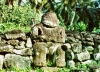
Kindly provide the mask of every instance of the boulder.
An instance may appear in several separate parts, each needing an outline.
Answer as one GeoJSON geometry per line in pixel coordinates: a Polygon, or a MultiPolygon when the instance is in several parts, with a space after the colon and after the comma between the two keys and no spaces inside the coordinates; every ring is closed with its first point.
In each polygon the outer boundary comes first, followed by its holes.
{"type": "Polygon", "coordinates": [[[5,55],[4,64],[5,68],[13,68],[24,69],[30,67],[31,63],[31,61],[22,57],[23,56],[12,54],[7,54],[5,55]]]}
{"type": "Polygon", "coordinates": [[[15,46],[15,49],[20,50],[20,49],[24,49],[25,47],[25,42],[23,41],[19,41],[19,42],[18,46],[15,46]]]}
{"type": "Polygon", "coordinates": [[[94,60],[87,60],[80,63],[83,65],[95,65],[93,64],[97,65],[97,62],[94,60]]]}
{"type": "Polygon", "coordinates": [[[9,31],[5,33],[6,40],[7,39],[18,39],[16,38],[26,39],[26,37],[25,33],[20,30],[11,30],[13,31],[9,31]]]}
{"type": "Polygon", "coordinates": [[[66,63],[69,68],[74,67],[75,67],[75,62],[72,60],[67,60],[67,62],[66,63]]]}
{"type": "Polygon", "coordinates": [[[8,40],[7,43],[8,44],[15,46],[17,46],[19,41],[17,40],[8,40]]]}
{"type": "Polygon", "coordinates": [[[88,41],[82,41],[83,45],[93,46],[94,44],[94,42],[88,41]]]}
{"type": "Polygon", "coordinates": [[[90,59],[90,55],[88,51],[86,50],[84,50],[84,51],[80,53],[75,55],[75,59],[79,60],[77,61],[82,61],[90,59]]]}
{"type": "Polygon", "coordinates": [[[73,43],[71,44],[72,48],[71,48],[74,53],[78,53],[82,52],[82,44],[80,43],[73,43]]]}
{"type": "Polygon", "coordinates": [[[100,45],[96,45],[95,43],[94,51],[95,53],[99,53],[100,51],[100,45]]]}
{"type": "Polygon", "coordinates": [[[49,27],[53,28],[59,26],[59,20],[56,15],[56,13],[52,12],[48,12],[46,13],[42,16],[41,23],[46,26],[49,27]]]}
{"type": "Polygon", "coordinates": [[[94,53],[93,55],[95,60],[100,60],[100,53],[94,53]]]}
{"type": "Polygon", "coordinates": [[[75,43],[76,41],[77,40],[73,37],[66,37],[65,42],[66,43],[75,43]]]}
{"type": "Polygon", "coordinates": [[[58,26],[54,28],[49,28],[44,26],[40,23],[41,24],[36,24],[33,28],[33,37],[38,41],[39,40],[40,41],[53,42],[65,42],[65,31],[63,27],[59,26],[58,26]]]}
{"type": "Polygon", "coordinates": [[[34,66],[40,66],[38,67],[46,66],[46,46],[45,48],[46,43],[36,42],[33,46],[34,55],[33,56],[33,62],[34,66]]]}
{"type": "Polygon", "coordinates": [[[27,56],[28,55],[32,55],[32,50],[29,48],[23,48],[25,49],[18,50],[14,49],[13,52],[16,54],[27,56]]]}
{"type": "Polygon", "coordinates": [[[23,49],[26,47],[22,45],[23,46],[15,46],[15,49],[19,49],[17,50],[23,49]]]}
{"type": "Polygon", "coordinates": [[[0,71],[3,67],[3,63],[4,57],[3,55],[0,55],[0,71]]]}
{"type": "Polygon", "coordinates": [[[94,48],[91,46],[84,46],[83,48],[87,50],[90,54],[93,54],[94,48]]]}
{"type": "Polygon", "coordinates": [[[12,53],[14,47],[10,45],[4,44],[0,44],[0,52],[11,52],[12,53]]]}
{"type": "Polygon", "coordinates": [[[32,46],[32,42],[30,36],[28,39],[27,37],[26,47],[31,48],[32,46]]]}

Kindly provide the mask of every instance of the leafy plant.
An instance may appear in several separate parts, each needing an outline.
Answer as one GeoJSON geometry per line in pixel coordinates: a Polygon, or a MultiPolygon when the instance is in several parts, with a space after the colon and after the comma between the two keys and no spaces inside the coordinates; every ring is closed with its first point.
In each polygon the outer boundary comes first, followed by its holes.
{"type": "Polygon", "coordinates": [[[87,27],[87,26],[84,22],[80,21],[82,22],[79,22],[75,25],[76,29],[76,30],[81,31],[86,31],[87,27]]]}
{"type": "Polygon", "coordinates": [[[98,34],[100,33],[100,26],[97,28],[95,27],[92,32],[94,32],[98,34]]]}
{"type": "Polygon", "coordinates": [[[57,71],[59,72],[70,72],[70,69],[64,68],[62,68],[57,71]]]}
{"type": "Polygon", "coordinates": [[[34,68],[36,72],[45,72],[43,70],[37,67],[34,68]]]}

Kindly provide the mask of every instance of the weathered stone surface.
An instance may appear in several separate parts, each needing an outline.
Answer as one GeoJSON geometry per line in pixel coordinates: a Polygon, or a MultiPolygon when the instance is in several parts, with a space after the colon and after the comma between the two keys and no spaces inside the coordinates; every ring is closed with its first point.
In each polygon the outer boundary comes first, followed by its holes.
{"type": "Polygon", "coordinates": [[[97,65],[97,62],[94,60],[87,60],[82,62],[81,63],[81,64],[86,65],[95,65],[93,64],[97,65]]]}
{"type": "Polygon", "coordinates": [[[75,43],[76,41],[74,37],[66,37],[65,42],[66,43],[75,43]]]}
{"type": "Polygon", "coordinates": [[[12,52],[14,47],[10,45],[4,44],[0,44],[0,52],[12,52]]]}
{"type": "Polygon", "coordinates": [[[92,64],[92,66],[90,63],[89,68],[91,69],[95,69],[100,68],[100,66],[96,64],[92,64]]]}
{"type": "Polygon", "coordinates": [[[94,50],[93,46],[84,46],[83,48],[89,52],[91,54],[95,53],[94,52],[94,50]]]}
{"type": "Polygon", "coordinates": [[[25,33],[20,30],[11,30],[13,31],[9,31],[5,33],[6,40],[7,39],[13,39],[22,38],[23,40],[23,37],[26,37],[25,33]]]}
{"type": "Polygon", "coordinates": [[[66,61],[67,59],[70,60],[74,59],[74,55],[73,51],[69,49],[70,50],[65,51],[65,55],[66,61]]]}
{"type": "Polygon", "coordinates": [[[94,51],[95,53],[99,53],[100,51],[100,45],[96,45],[95,43],[94,51]]]}
{"type": "Polygon", "coordinates": [[[84,50],[85,49],[90,52],[94,50],[95,49],[91,46],[84,46],[84,50]]]}
{"type": "Polygon", "coordinates": [[[57,48],[61,46],[61,44],[59,43],[50,43],[52,44],[48,43],[49,48],[48,46],[49,54],[50,54],[52,55],[55,51],[56,53],[57,48]]]}
{"type": "Polygon", "coordinates": [[[41,69],[45,72],[57,72],[62,68],[52,67],[41,67],[41,69]]]}
{"type": "Polygon", "coordinates": [[[69,49],[71,49],[71,45],[68,43],[66,43],[62,45],[63,50],[65,50],[65,51],[69,49]]]}
{"type": "Polygon", "coordinates": [[[3,67],[3,63],[4,57],[3,55],[0,55],[0,71],[3,67]]]}
{"type": "Polygon", "coordinates": [[[33,31],[33,35],[36,39],[40,41],[53,42],[65,42],[65,30],[62,28],[64,27],[58,26],[54,28],[49,28],[45,27],[41,24],[36,24],[38,25],[35,25],[33,29],[35,29],[33,31]]]}
{"type": "Polygon", "coordinates": [[[56,64],[57,67],[64,67],[66,65],[65,58],[65,51],[60,47],[58,47],[56,53],[57,53],[56,64]]]}
{"type": "Polygon", "coordinates": [[[81,37],[79,33],[75,33],[74,36],[76,39],[81,39],[81,37]]]}
{"type": "Polygon", "coordinates": [[[100,53],[94,53],[93,55],[95,60],[100,60],[100,53]]]}
{"type": "Polygon", "coordinates": [[[32,55],[32,50],[29,48],[23,48],[25,49],[18,50],[14,49],[13,51],[15,54],[24,55],[32,55]]]}
{"type": "Polygon", "coordinates": [[[80,61],[86,60],[90,59],[90,55],[88,51],[86,50],[80,53],[75,55],[75,58],[80,61]]]}
{"type": "Polygon", "coordinates": [[[94,42],[84,41],[81,42],[85,45],[92,46],[94,45],[94,42]]]}
{"type": "Polygon", "coordinates": [[[85,38],[86,41],[93,42],[93,38],[91,37],[89,38],[85,38]]]}
{"type": "Polygon", "coordinates": [[[41,20],[42,24],[43,24],[48,27],[52,27],[50,28],[55,27],[59,26],[59,21],[55,13],[51,12],[48,12],[43,15],[41,20]]]}
{"type": "Polygon", "coordinates": [[[46,43],[40,43],[38,42],[33,45],[34,54],[33,59],[34,57],[33,62],[34,66],[46,66],[46,46],[45,48],[46,43]]]}
{"type": "Polygon", "coordinates": [[[72,60],[67,60],[67,62],[66,62],[68,67],[70,68],[71,67],[75,67],[75,62],[72,60]]]}
{"type": "Polygon", "coordinates": [[[11,54],[7,54],[5,55],[4,64],[5,68],[13,68],[14,67],[19,69],[23,69],[29,67],[30,67],[31,63],[30,60],[28,60],[19,55],[11,54]]]}
{"type": "Polygon", "coordinates": [[[27,37],[26,47],[31,48],[32,46],[32,42],[30,36],[28,39],[27,37]]]}
{"type": "Polygon", "coordinates": [[[26,47],[23,45],[21,46],[15,46],[15,49],[21,50],[19,49],[24,49],[26,47]]]}
{"type": "Polygon", "coordinates": [[[78,53],[82,52],[82,44],[80,43],[75,43],[71,44],[72,48],[71,48],[74,53],[78,53]]]}
{"type": "Polygon", "coordinates": [[[23,41],[19,41],[19,45],[21,46],[25,46],[25,42],[23,41]]]}
{"type": "Polygon", "coordinates": [[[15,46],[17,46],[19,41],[17,40],[8,40],[7,43],[8,44],[15,46]]]}

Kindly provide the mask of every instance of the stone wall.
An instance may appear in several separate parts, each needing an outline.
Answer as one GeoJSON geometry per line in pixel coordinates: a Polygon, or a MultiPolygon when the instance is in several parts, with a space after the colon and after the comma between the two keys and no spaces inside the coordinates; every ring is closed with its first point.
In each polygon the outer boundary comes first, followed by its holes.
{"type": "MultiPolygon", "coordinates": [[[[3,34],[0,34],[0,69],[5,68],[9,68],[13,67],[20,68],[34,67],[49,67],[48,61],[50,61],[52,62],[51,66],[56,67],[65,67],[65,66],[69,67],[73,67],[78,65],[79,64],[89,64],[93,63],[93,65],[98,63],[100,59],[100,35],[98,34],[86,32],[83,33],[77,32],[66,31],[66,33],[65,42],[47,42],[41,41],[41,42],[36,40],[35,42],[31,37],[29,32],[26,34],[19,30],[12,30],[14,31],[7,32],[3,34]]],[[[90,67],[91,69],[91,66],[90,67]]]]}
{"type": "MultiPolygon", "coordinates": [[[[100,72],[100,67],[96,65],[99,63],[100,63],[100,42],[100,35],[98,34],[86,32],[76,32],[66,31],[62,28],[64,27],[59,26],[59,21],[55,13],[49,12],[51,13],[47,13],[42,16],[42,20],[39,24],[33,25],[31,29],[33,31],[29,33],[25,33],[19,30],[15,30],[9,31],[5,33],[4,34],[0,33],[0,69],[5,68],[10,68],[14,67],[20,69],[24,69],[30,67],[51,67],[49,66],[56,67],[65,67],[65,66],[69,68],[77,66],[81,64],[88,64],[90,69],[96,70],[92,72],[100,72]]],[[[54,68],[53,70],[55,70],[54,68]]],[[[45,72],[47,72],[46,70],[45,72]]],[[[49,70],[48,72],[50,72],[49,70]]],[[[51,72],[53,72],[52,70],[51,72]]],[[[86,70],[85,72],[87,72],[86,70]]]]}

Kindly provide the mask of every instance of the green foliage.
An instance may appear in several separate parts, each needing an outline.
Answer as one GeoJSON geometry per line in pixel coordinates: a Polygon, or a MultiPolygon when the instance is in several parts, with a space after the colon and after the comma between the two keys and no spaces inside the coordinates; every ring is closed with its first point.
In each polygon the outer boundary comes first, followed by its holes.
{"type": "Polygon", "coordinates": [[[93,32],[97,33],[98,35],[100,32],[100,25],[97,29],[96,26],[93,30],[93,32]]]}
{"type": "Polygon", "coordinates": [[[83,22],[78,22],[75,26],[76,30],[81,31],[86,31],[87,27],[87,25],[83,22]]]}
{"type": "Polygon", "coordinates": [[[7,23],[1,23],[0,26],[0,32],[5,33],[6,31],[10,31],[16,29],[21,30],[26,33],[27,32],[31,31],[30,26],[21,26],[20,24],[16,24],[9,22],[7,23]]]}
{"type": "Polygon", "coordinates": [[[19,69],[14,67],[9,69],[4,69],[0,70],[0,72],[30,72],[31,68],[21,69],[19,69]]]}
{"type": "Polygon", "coordinates": [[[43,70],[37,67],[33,68],[35,69],[35,72],[45,72],[43,70]]]}
{"type": "Polygon", "coordinates": [[[1,17],[2,15],[1,19],[2,17],[2,23],[6,23],[11,22],[18,24],[25,25],[29,25],[30,23],[30,18],[34,18],[38,19],[37,22],[40,22],[39,17],[39,13],[37,13],[32,9],[31,9],[29,5],[23,6],[25,7],[17,6],[12,9],[4,5],[2,8],[1,17]],[[38,15],[37,16],[37,14],[38,14],[38,15]]]}
{"type": "Polygon", "coordinates": [[[58,72],[70,72],[70,69],[64,68],[60,68],[62,69],[58,70],[58,72]]]}

